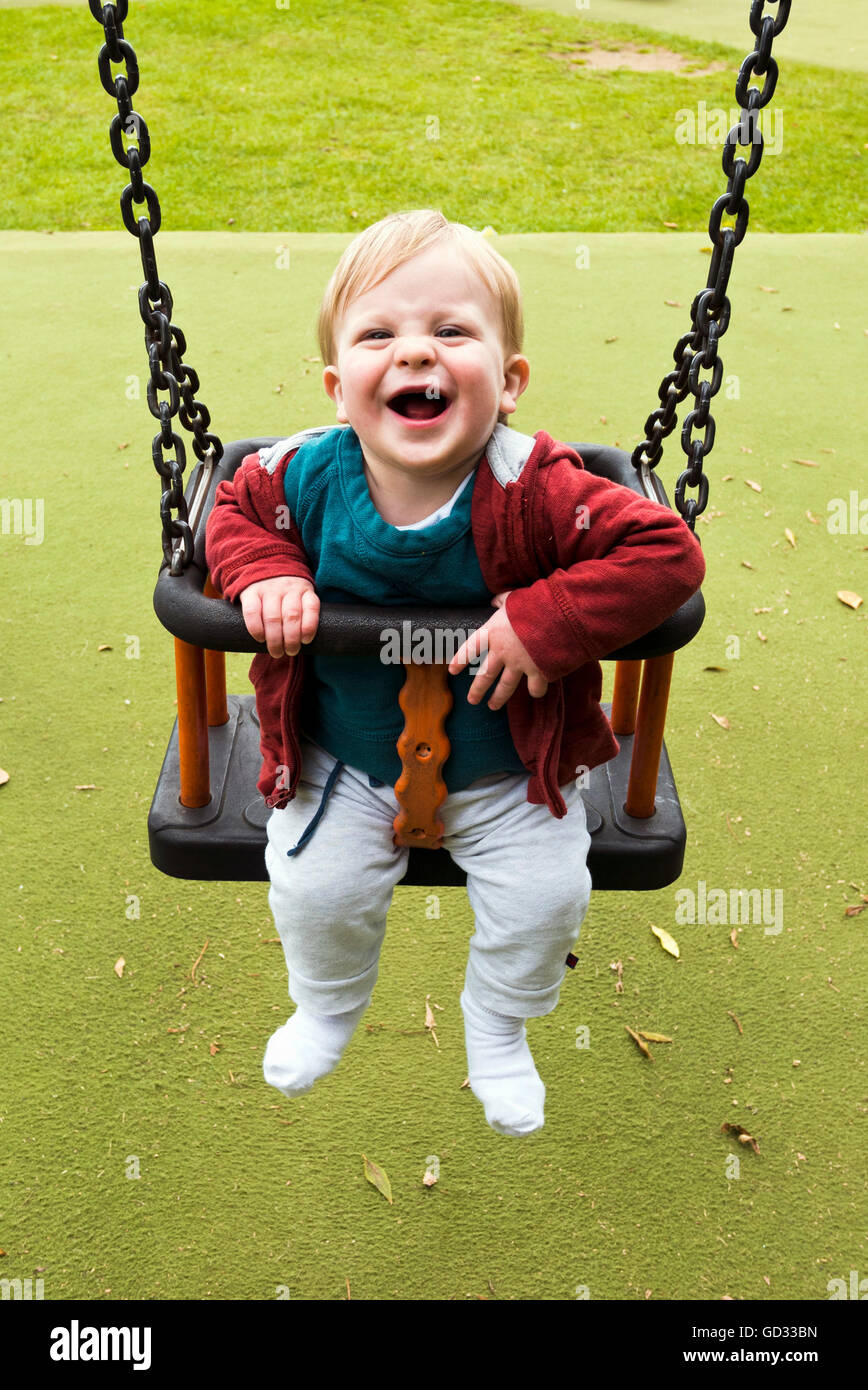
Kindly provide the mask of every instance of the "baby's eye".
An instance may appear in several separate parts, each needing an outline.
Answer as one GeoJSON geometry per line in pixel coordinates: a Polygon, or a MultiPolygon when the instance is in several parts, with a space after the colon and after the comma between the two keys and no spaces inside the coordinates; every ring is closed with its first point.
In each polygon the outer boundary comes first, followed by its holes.
{"type": "Polygon", "coordinates": [[[464,330],[454,325],[448,325],[438,330],[438,334],[447,334],[461,336],[465,336],[464,330]]]}
{"type": "Polygon", "coordinates": [[[369,330],[362,335],[362,341],[371,338],[387,337],[391,336],[388,330],[369,330]]]}

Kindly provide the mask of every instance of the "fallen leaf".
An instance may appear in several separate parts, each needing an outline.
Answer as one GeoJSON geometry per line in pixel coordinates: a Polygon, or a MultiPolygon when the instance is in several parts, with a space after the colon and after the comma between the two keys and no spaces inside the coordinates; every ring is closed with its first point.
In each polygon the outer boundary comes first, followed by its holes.
{"type": "Polygon", "coordinates": [[[320,362],[321,358],[318,356],[305,356],[302,360],[309,362],[320,362]]]}
{"type": "Polygon", "coordinates": [[[738,949],[738,929],[734,927],[730,934],[730,939],[732,944],[734,948],[738,949]]]}
{"type": "Polygon", "coordinates": [[[742,566],[750,570],[754,570],[755,568],[751,563],[743,560],[741,563],[742,566]]]}
{"type": "Polygon", "coordinates": [[[98,647],[98,652],[107,651],[111,651],[112,647],[107,644],[100,644],[98,647]]]}
{"type": "Polygon", "coordinates": [[[727,730],[731,728],[730,722],[726,716],[718,716],[712,712],[711,716],[721,727],[727,730]]]}
{"type": "Polygon", "coordinates": [[[429,1188],[437,1182],[437,1179],[432,1172],[426,1171],[422,1179],[422,1184],[429,1188]]]}
{"type": "Polygon", "coordinates": [[[763,490],[761,485],[754,481],[749,479],[744,479],[745,483],[753,490],[758,493],[762,493],[763,490]]]}
{"type": "Polygon", "coordinates": [[[634,1040],[642,1053],[653,1061],[653,1055],[647,1045],[643,1040],[640,1035],[629,1027],[625,1025],[626,1030],[634,1040]]]}
{"type": "Polygon", "coordinates": [[[777,293],[780,291],[778,289],[763,285],[759,285],[760,290],[764,292],[771,293],[777,293]]]}
{"type": "Polygon", "coordinates": [[[864,911],[868,906],[865,902],[860,904],[848,906],[845,910],[844,915],[846,917],[853,917],[864,911]]]}
{"type": "Polygon", "coordinates": [[[372,1162],[363,1154],[364,1168],[364,1174],[367,1180],[378,1189],[390,1204],[393,1202],[390,1183],[387,1175],[379,1166],[372,1162]]]}
{"type": "Polygon", "coordinates": [[[195,973],[197,968],[203,957],[209,943],[207,939],[199,955],[193,965],[191,971],[191,979],[195,980],[195,973]]]}
{"type": "Polygon", "coordinates": [[[740,446],[740,452],[747,454],[752,454],[753,451],[752,448],[745,446],[740,446]]]}
{"type": "Polygon", "coordinates": [[[96,784],[77,784],[74,788],[75,791],[82,790],[91,790],[96,789],[96,784]]]}
{"type": "Polygon", "coordinates": [[[638,1030],[641,1037],[649,1041],[661,1043],[670,1043],[674,1040],[668,1036],[644,1030],[638,1030]]]}
{"type": "Polygon", "coordinates": [[[755,1153],[759,1154],[758,1142],[739,1124],[730,1122],[724,1122],[721,1126],[721,1131],[727,1133],[734,1134],[742,1144],[749,1144],[755,1153]]]}
{"type": "Polygon", "coordinates": [[[683,303],[678,301],[670,300],[666,299],[668,300],[664,300],[664,304],[670,307],[684,307],[683,303]]]}
{"type": "Polygon", "coordinates": [[[768,640],[766,636],[759,630],[757,630],[757,636],[760,641],[764,643],[768,640]]]}
{"type": "Polygon", "coordinates": [[[837,592],[837,598],[845,605],[855,610],[862,604],[863,600],[859,595],[852,591],[843,590],[837,592]]]}
{"type": "Polygon", "coordinates": [[[821,465],[817,462],[806,458],[797,458],[792,461],[797,464],[810,467],[818,467],[821,465]]]}
{"type": "Polygon", "coordinates": [[[651,924],[651,929],[653,933],[658,939],[664,950],[678,959],[680,955],[677,943],[671,935],[663,929],[651,924]]]}
{"type": "Polygon", "coordinates": [[[680,224],[670,221],[663,221],[662,225],[668,228],[677,229],[680,224]]]}
{"type": "Polygon", "coordinates": [[[121,956],[116,962],[113,968],[114,972],[119,979],[122,978],[125,965],[125,958],[121,956]]]}
{"type": "Polygon", "coordinates": [[[217,1054],[219,1050],[219,1045],[212,1042],[209,1047],[210,1055],[213,1056],[217,1054]]]}
{"type": "Polygon", "coordinates": [[[785,527],[785,536],[791,546],[795,549],[797,543],[794,534],[791,529],[785,527]]]}
{"type": "Polygon", "coordinates": [[[622,981],[623,969],[622,963],[620,960],[610,964],[610,969],[617,972],[617,979],[615,983],[615,989],[617,993],[623,993],[623,979],[622,981]]]}
{"type": "Polygon", "coordinates": [[[813,515],[813,514],[810,510],[806,510],[805,515],[808,520],[813,524],[820,524],[820,519],[813,515]]]}
{"type": "Polygon", "coordinates": [[[727,1010],[728,1015],[732,1018],[736,1025],[740,1034],[743,1035],[743,1029],[741,1024],[739,1020],[733,1012],[729,1010],[727,1010]]]}
{"type": "Polygon", "coordinates": [[[9,774],[4,770],[0,767],[0,785],[6,784],[9,780],[9,774]]]}
{"type": "Polygon", "coordinates": [[[721,667],[712,665],[713,666],[706,666],[702,669],[705,671],[720,672],[724,672],[726,668],[721,667]]]}
{"type": "Polygon", "coordinates": [[[123,451],[129,447],[129,441],[121,443],[120,442],[117,446],[118,451],[123,451]]]}
{"type": "Polygon", "coordinates": [[[770,1287],[771,1286],[771,1282],[770,1278],[766,1275],[762,1275],[763,1279],[766,1284],[770,1287]]]}
{"type": "Polygon", "coordinates": [[[772,607],[755,607],[753,611],[756,614],[767,613],[772,611],[772,607]]]}
{"type": "Polygon", "coordinates": [[[615,336],[608,337],[604,340],[606,343],[610,343],[614,342],[618,340],[617,335],[613,335],[615,336]]]}

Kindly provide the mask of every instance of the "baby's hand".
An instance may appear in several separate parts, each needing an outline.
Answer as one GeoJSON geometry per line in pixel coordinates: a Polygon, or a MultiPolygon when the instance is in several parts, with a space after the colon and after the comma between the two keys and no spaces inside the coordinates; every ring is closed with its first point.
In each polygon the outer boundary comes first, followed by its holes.
{"type": "Polygon", "coordinates": [[[297,654],[301,643],[307,644],[312,640],[317,630],[320,608],[320,601],[311,582],[304,578],[281,576],[252,584],[241,592],[240,601],[246,626],[255,639],[266,643],[270,655],[275,658],[297,654]]]}
{"type": "Polygon", "coordinates": [[[536,667],[526,649],[515,634],[506,614],[505,601],[510,591],[505,591],[493,597],[492,602],[499,611],[469,638],[454,656],[447,669],[453,675],[470,663],[481,651],[486,654],[468,693],[468,703],[479,703],[487,690],[502,671],[501,677],[488,706],[493,710],[501,708],[517,688],[523,675],[527,677],[529,693],[537,699],[547,694],[548,682],[536,667]]]}

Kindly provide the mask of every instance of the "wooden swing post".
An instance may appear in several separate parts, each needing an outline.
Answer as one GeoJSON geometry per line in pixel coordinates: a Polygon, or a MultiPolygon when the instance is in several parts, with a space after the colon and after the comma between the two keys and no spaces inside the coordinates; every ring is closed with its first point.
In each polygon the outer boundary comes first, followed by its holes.
{"type": "Polygon", "coordinates": [[[673,653],[645,660],[639,702],[625,809],[630,816],[645,819],[655,814],[655,796],[674,657],[673,653]]]}
{"type": "Polygon", "coordinates": [[[180,802],[187,807],[200,807],[208,804],[211,798],[210,781],[205,656],[202,648],[174,638],[178,717],[178,740],[180,771],[180,802]]]}
{"type": "Polygon", "coordinates": [[[634,734],[643,663],[641,660],[616,661],[612,706],[611,724],[614,734],[629,735],[634,734]]]}

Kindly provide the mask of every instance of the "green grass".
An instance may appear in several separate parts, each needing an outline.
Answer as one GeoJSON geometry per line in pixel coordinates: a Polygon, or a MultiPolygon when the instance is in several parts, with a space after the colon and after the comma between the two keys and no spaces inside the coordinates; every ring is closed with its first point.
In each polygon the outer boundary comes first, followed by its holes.
{"type": "MultiPolygon", "coordinates": [[[[579,71],[564,56],[576,43],[660,42],[653,30],[470,0],[344,0],[338,11],[329,0],[294,0],[290,10],[278,10],[270,0],[209,0],[207,11],[171,0],[133,4],[126,29],[141,64],[141,85],[133,103],[148,123],[154,147],[147,174],[162,201],[166,228],[351,232],[398,207],[439,205],[453,218],[507,232],[562,230],[659,230],[666,220],[687,231],[705,228],[711,202],[725,187],[718,144],[678,145],[674,139],[679,108],[734,108],[734,74],[745,51],[667,36],[667,45],[700,61],[725,60],[728,70],[706,76],[579,71]],[[436,118],[439,139],[427,138],[436,118]]],[[[0,120],[5,131],[3,226],[26,229],[112,229],[120,225],[118,198],[125,177],[109,150],[107,129],[115,105],[99,84],[96,62],[101,32],[83,6],[0,11],[0,120]]],[[[868,210],[863,140],[852,113],[864,108],[864,77],[787,61],[771,108],[783,122],[783,153],[767,153],[749,193],[754,231],[862,231],[868,210]]]]}

